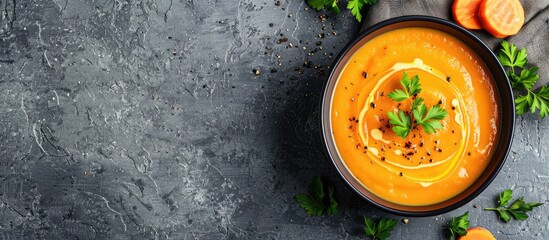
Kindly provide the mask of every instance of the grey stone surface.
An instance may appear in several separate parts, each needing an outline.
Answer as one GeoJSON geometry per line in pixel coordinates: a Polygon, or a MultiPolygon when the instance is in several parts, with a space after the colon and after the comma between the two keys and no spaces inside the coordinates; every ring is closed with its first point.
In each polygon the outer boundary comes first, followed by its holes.
{"type": "MultiPolygon", "coordinates": [[[[0,0],[2,15],[0,24],[0,238],[7,239],[362,239],[362,216],[392,216],[375,209],[347,190],[332,169],[324,154],[320,137],[317,114],[320,92],[332,61],[345,44],[355,36],[359,27],[347,11],[336,17],[329,13],[325,22],[301,0],[153,0],[133,1],[111,0],[0,0]],[[310,217],[295,203],[294,195],[305,191],[314,175],[322,175],[336,186],[341,213],[334,217],[310,217]]],[[[400,224],[391,239],[443,239],[443,226],[454,216],[470,210],[471,224],[490,228],[498,239],[549,239],[547,205],[536,210],[527,221],[504,224],[498,221],[495,214],[483,212],[480,207],[494,205],[497,193],[509,187],[528,200],[547,202],[548,197],[549,166],[547,162],[549,121],[530,114],[517,118],[517,130],[510,157],[494,183],[482,194],[466,206],[445,215],[426,218],[411,218],[408,225],[400,224]]]]}

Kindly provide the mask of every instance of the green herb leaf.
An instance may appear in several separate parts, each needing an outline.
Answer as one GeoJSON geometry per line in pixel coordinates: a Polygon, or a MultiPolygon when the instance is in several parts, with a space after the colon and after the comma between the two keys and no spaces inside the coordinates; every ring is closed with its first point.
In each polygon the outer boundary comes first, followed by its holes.
{"type": "Polygon", "coordinates": [[[318,216],[322,215],[323,209],[324,211],[324,206],[323,202],[309,196],[305,194],[300,194],[295,196],[296,200],[299,202],[301,207],[306,210],[309,215],[314,215],[318,216]]]}
{"type": "MultiPolygon", "coordinates": [[[[427,110],[427,107],[424,103],[424,99],[417,96],[422,90],[418,75],[414,75],[411,79],[405,71],[400,82],[403,88],[394,90],[388,94],[389,98],[398,102],[415,97],[411,104],[412,114],[417,125],[421,125],[427,134],[433,133],[443,128],[442,124],[437,120],[442,120],[447,115],[447,111],[443,109],[438,105],[436,105],[427,110]]],[[[389,121],[393,126],[393,130],[399,137],[406,138],[410,131],[416,127],[412,127],[412,122],[408,114],[399,109],[398,115],[393,112],[388,112],[389,121]]]]}
{"type": "MultiPolygon", "coordinates": [[[[323,10],[332,10],[335,14],[339,14],[340,10],[338,4],[339,0],[306,0],[308,6],[318,11],[323,10]]],[[[362,8],[367,4],[372,5],[378,2],[375,0],[349,0],[347,4],[347,8],[351,10],[351,14],[356,17],[356,19],[360,22],[362,21],[362,17],[361,12],[362,8]]]]}
{"type": "Polygon", "coordinates": [[[415,121],[419,123],[418,119],[421,120],[425,114],[427,110],[427,107],[423,104],[418,106],[417,107],[412,109],[412,113],[414,117],[415,121]]]}
{"type": "Polygon", "coordinates": [[[295,198],[302,208],[306,210],[309,215],[321,216],[324,211],[329,215],[333,215],[337,214],[337,203],[333,196],[334,192],[334,188],[331,186],[328,187],[328,195],[326,195],[324,189],[324,185],[320,177],[315,176],[309,186],[309,194],[299,194],[295,196],[295,198]]]}
{"type": "Polygon", "coordinates": [[[364,216],[365,223],[364,230],[365,234],[375,240],[377,239],[382,240],[384,240],[390,237],[392,231],[396,228],[398,221],[394,219],[384,218],[380,219],[378,223],[375,223],[372,219],[365,217],[364,216]]]}
{"type": "Polygon", "coordinates": [[[460,236],[464,236],[468,233],[466,231],[469,227],[470,223],[468,217],[468,212],[467,212],[462,215],[457,217],[453,217],[450,223],[447,227],[451,239],[455,239],[460,236]]]}
{"type": "Polygon", "coordinates": [[[507,41],[503,41],[501,44],[502,47],[497,57],[500,62],[503,66],[512,67],[510,68],[517,67],[524,67],[527,62],[527,58],[526,60],[527,55],[526,51],[523,47],[519,52],[517,46],[513,44],[509,44],[507,41]]]}
{"type": "Polygon", "coordinates": [[[515,98],[515,102],[516,114],[521,115],[528,111],[533,113],[538,110],[541,118],[546,117],[549,113],[549,86],[544,86],[536,93],[529,90],[526,95],[520,95],[515,98]]]}
{"type": "Polygon", "coordinates": [[[398,221],[394,219],[383,218],[379,221],[377,229],[377,238],[380,239],[386,239],[389,237],[390,237],[392,231],[396,228],[398,221]]]}
{"type": "Polygon", "coordinates": [[[408,135],[411,129],[411,121],[410,117],[401,110],[400,111],[399,109],[398,114],[394,112],[389,112],[387,113],[390,121],[388,122],[393,125],[392,129],[396,134],[396,135],[401,137],[404,138],[408,135]]]}
{"type": "MultiPolygon", "coordinates": [[[[524,207],[526,203],[523,199],[523,197],[521,197],[515,201],[506,209],[512,211],[517,210],[521,210],[523,209],[520,209],[524,207]]],[[[525,206],[528,207],[528,205],[525,206]]]]}
{"type": "Polygon", "coordinates": [[[308,6],[318,11],[323,9],[328,1],[326,0],[308,0],[306,1],[308,6]]]}
{"type": "Polygon", "coordinates": [[[398,89],[388,94],[388,97],[398,102],[405,100],[421,92],[421,84],[419,83],[419,79],[418,75],[415,75],[411,80],[408,75],[405,71],[402,78],[400,82],[404,90],[398,89]]]}
{"type": "Polygon", "coordinates": [[[369,236],[375,236],[376,234],[377,229],[376,225],[372,219],[365,217],[364,216],[365,223],[364,230],[366,235],[369,236]]]}
{"type": "Polygon", "coordinates": [[[512,199],[513,195],[513,194],[511,189],[507,189],[500,193],[499,198],[499,207],[503,207],[508,204],[511,199],[512,199]]]}
{"type": "Polygon", "coordinates": [[[523,48],[519,51],[516,45],[503,41],[501,44],[501,49],[497,56],[498,59],[502,65],[511,68],[507,71],[507,75],[513,88],[514,89],[522,91],[523,94],[517,94],[515,98],[516,112],[519,116],[529,111],[533,113],[539,110],[540,117],[543,118],[549,114],[549,90],[548,86],[544,86],[536,93],[532,88],[541,76],[536,72],[540,69],[537,67],[526,68],[527,62],[528,64],[526,50],[523,48]],[[520,74],[515,73],[515,68],[522,68],[520,74]]]}
{"type": "MultiPolygon", "coordinates": [[[[413,96],[421,92],[421,85],[419,82],[419,76],[417,75],[415,75],[411,80],[408,85],[408,88],[407,88],[409,96],[413,96]]],[[[407,78],[407,74],[405,73],[404,74],[407,78]]],[[[401,83],[402,85],[402,82],[401,83]]]]}
{"type": "Polygon", "coordinates": [[[437,130],[442,129],[443,129],[443,125],[438,121],[431,121],[429,122],[425,122],[421,124],[421,125],[427,134],[436,133],[437,130]]]}
{"type": "Polygon", "coordinates": [[[501,210],[497,210],[498,215],[501,220],[505,222],[509,222],[511,218],[506,212],[507,211],[501,210]]]}
{"type": "Polygon", "coordinates": [[[338,0],[308,0],[306,1],[308,5],[308,6],[318,11],[325,9],[334,11],[337,14],[339,14],[339,8],[337,4],[338,0]]]}
{"type": "Polygon", "coordinates": [[[335,14],[339,14],[340,12],[340,10],[337,4],[339,2],[336,0],[331,0],[332,4],[331,2],[331,6],[330,8],[335,14]]]}
{"type": "Polygon", "coordinates": [[[309,192],[313,198],[317,199],[318,200],[322,200],[324,197],[324,189],[322,181],[320,177],[316,176],[315,176],[312,181],[309,187],[309,192]]]}
{"type": "Polygon", "coordinates": [[[544,203],[532,202],[533,203],[528,203],[529,206],[533,209],[535,207],[541,206],[545,204],[544,203]]]}
{"type": "Polygon", "coordinates": [[[525,220],[529,217],[528,216],[526,213],[520,212],[509,211],[509,212],[513,217],[514,218],[518,220],[525,220]]]}
{"type": "Polygon", "coordinates": [[[443,109],[438,105],[434,105],[436,106],[431,107],[425,116],[422,120],[422,122],[428,121],[431,120],[442,120],[447,115],[447,111],[443,109]]]}
{"type": "Polygon", "coordinates": [[[398,102],[400,102],[409,98],[410,97],[407,93],[400,89],[396,89],[396,90],[388,94],[388,96],[389,98],[398,102]]]}
{"type": "Polygon", "coordinates": [[[532,202],[530,203],[526,202],[523,197],[521,197],[514,201],[509,207],[504,207],[509,203],[512,198],[512,190],[508,189],[499,194],[499,206],[496,208],[486,208],[483,210],[491,211],[495,211],[500,219],[504,222],[509,222],[511,219],[510,215],[517,220],[524,220],[528,218],[527,212],[533,211],[534,208],[543,205],[543,203],[532,202]]]}
{"type": "Polygon", "coordinates": [[[537,67],[533,67],[529,69],[522,69],[521,73],[519,77],[520,81],[519,82],[524,88],[528,89],[532,89],[535,83],[539,80],[540,76],[536,72],[540,69],[537,67]]]}
{"type": "Polygon", "coordinates": [[[542,86],[536,95],[540,102],[539,111],[541,118],[542,118],[546,117],[549,113],[549,86],[542,86]]]}
{"type": "Polygon", "coordinates": [[[340,12],[340,10],[337,4],[338,2],[338,0],[306,0],[308,6],[319,11],[324,9],[333,11],[334,13],[339,14],[340,12]]]}
{"type": "Polygon", "coordinates": [[[417,98],[413,101],[412,106],[411,108],[414,109],[416,109],[422,105],[424,106],[423,101],[424,103],[424,99],[420,97],[417,98]]]}
{"type": "Polygon", "coordinates": [[[326,209],[326,213],[329,215],[335,215],[338,213],[337,208],[338,205],[333,196],[334,192],[334,189],[331,185],[328,189],[329,204],[327,208],[326,209]]]}
{"type": "Polygon", "coordinates": [[[351,10],[352,15],[356,18],[358,22],[361,22],[362,20],[362,16],[360,12],[364,6],[366,4],[373,5],[377,3],[377,0],[349,0],[347,6],[347,8],[351,10]]]}
{"type": "Polygon", "coordinates": [[[360,22],[362,21],[362,16],[360,12],[363,7],[364,3],[363,0],[349,0],[347,6],[347,8],[351,10],[352,15],[360,22]]]}
{"type": "Polygon", "coordinates": [[[438,120],[442,120],[447,115],[447,111],[443,109],[438,105],[433,106],[427,111],[425,105],[421,105],[412,111],[413,115],[417,124],[422,126],[427,134],[430,134],[435,132],[439,129],[443,128],[442,124],[438,120]],[[425,115],[426,110],[427,114],[425,115]]]}
{"type": "Polygon", "coordinates": [[[530,107],[529,107],[531,100],[532,102],[530,93],[529,93],[526,95],[519,96],[515,98],[515,103],[516,113],[519,115],[521,115],[528,111],[530,107]]]}

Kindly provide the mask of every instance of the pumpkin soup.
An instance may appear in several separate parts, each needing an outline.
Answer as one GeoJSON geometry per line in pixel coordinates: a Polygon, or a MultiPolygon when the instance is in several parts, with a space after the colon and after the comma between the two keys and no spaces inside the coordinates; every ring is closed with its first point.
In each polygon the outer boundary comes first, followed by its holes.
{"type": "Polygon", "coordinates": [[[410,27],[390,31],[371,39],[355,52],[346,64],[337,81],[331,105],[330,119],[332,134],[338,153],[348,169],[363,186],[381,198],[401,205],[420,206],[435,204],[453,197],[468,188],[481,174],[489,163],[498,132],[498,98],[488,70],[479,56],[459,40],[448,34],[433,29],[410,27]],[[435,131],[430,131],[412,119],[410,132],[404,136],[396,135],[387,112],[402,112],[412,117],[412,99],[398,102],[388,97],[389,93],[402,88],[401,81],[404,75],[418,77],[421,83],[421,97],[426,106],[435,106],[447,112],[435,131]]]}

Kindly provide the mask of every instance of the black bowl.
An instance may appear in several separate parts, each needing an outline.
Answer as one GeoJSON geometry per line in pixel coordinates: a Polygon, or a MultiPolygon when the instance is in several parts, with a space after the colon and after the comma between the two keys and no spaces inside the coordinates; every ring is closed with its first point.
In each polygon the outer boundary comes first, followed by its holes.
{"type": "Polygon", "coordinates": [[[407,216],[430,216],[437,215],[451,211],[469,202],[481,193],[494,179],[503,165],[508,154],[513,136],[514,130],[515,109],[512,91],[506,73],[494,54],[481,40],[463,28],[453,23],[443,19],[427,16],[404,16],[387,20],[368,28],[353,41],[347,45],[337,58],[325,87],[321,101],[321,125],[323,137],[328,155],[340,176],[353,191],[376,207],[393,214],[407,216]],[[397,204],[383,199],[368,191],[349,171],[338,154],[332,135],[331,123],[329,122],[331,109],[330,103],[334,92],[338,76],[353,53],[369,40],[381,34],[392,30],[407,27],[422,27],[434,29],[447,33],[459,39],[471,48],[485,63],[494,82],[495,88],[499,95],[500,115],[499,139],[496,138],[495,151],[487,167],[477,180],[467,189],[451,199],[431,205],[423,206],[409,206],[397,204]]]}

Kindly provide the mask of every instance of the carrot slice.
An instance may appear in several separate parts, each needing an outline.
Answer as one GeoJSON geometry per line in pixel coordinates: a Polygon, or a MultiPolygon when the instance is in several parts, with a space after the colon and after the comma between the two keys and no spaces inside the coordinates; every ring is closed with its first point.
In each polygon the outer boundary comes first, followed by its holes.
{"type": "Polygon", "coordinates": [[[459,238],[458,240],[496,240],[496,239],[491,233],[491,232],[484,228],[480,227],[472,227],[474,228],[469,228],[466,235],[459,238]]]}
{"type": "Polygon", "coordinates": [[[452,7],[452,12],[454,20],[460,25],[468,29],[482,29],[482,26],[478,18],[479,7],[482,0],[454,0],[452,7]]]}
{"type": "Polygon", "coordinates": [[[480,22],[485,29],[494,36],[498,38],[502,38],[516,34],[520,30],[524,23],[524,10],[519,0],[483,0],[480,5],[478,14],[480,22]]]}

